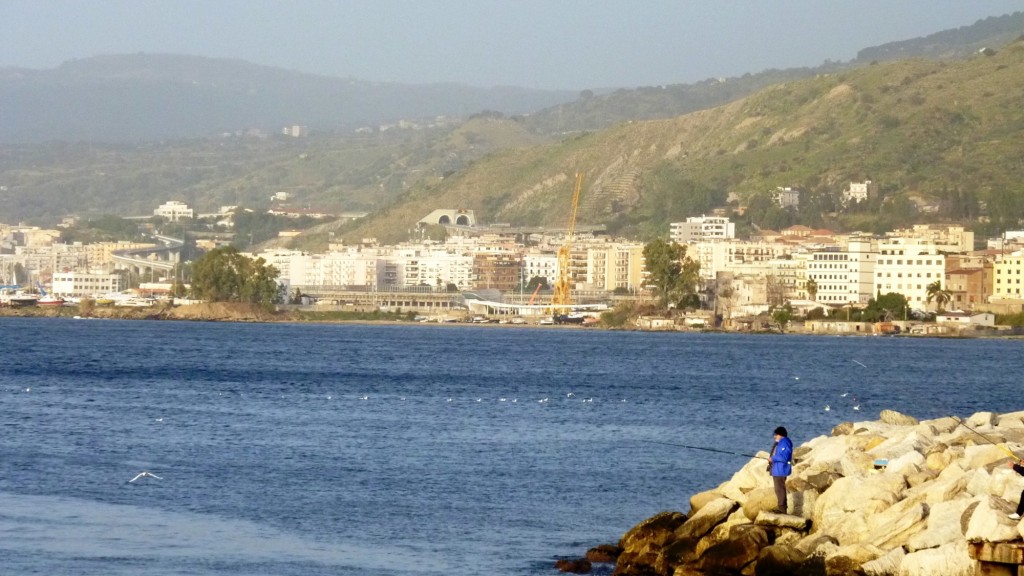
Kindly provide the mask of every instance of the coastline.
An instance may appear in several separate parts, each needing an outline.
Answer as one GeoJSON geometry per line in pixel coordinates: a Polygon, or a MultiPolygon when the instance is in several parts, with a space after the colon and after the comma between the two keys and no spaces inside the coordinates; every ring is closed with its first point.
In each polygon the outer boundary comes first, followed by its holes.
{"type": "Polygon", "coordinates": [[[465,321],[449,322],[425,322],[400,314],[379,318],[365,318],[366,314],[354,314],[349,318],[338,317],[336,312],[284,310],[268,310],[253,304],[220,302],[172,306],[168,304],[146,307],[125,307],[101,306],[82,312],[78,306],[65,306],[54,308],[32,307],[0,307],[0,317],[67,318],[126,320],[159,320],[215,322],[340,324],[385,325],[473,326],[501,329],[530,329],[597,330],[680,333],[744,334],[801,336],[976,339],[1024,339],[1024,335],[1006,329],[991,331],[894,335],[843,331],[832,332],[791,329],[785,331],[767,330],[746,330],[645,328],[640,326],[610,327],[600,325],[550,324],[525,323],[521,324],[488,322],[478,323],[465,321]]]}

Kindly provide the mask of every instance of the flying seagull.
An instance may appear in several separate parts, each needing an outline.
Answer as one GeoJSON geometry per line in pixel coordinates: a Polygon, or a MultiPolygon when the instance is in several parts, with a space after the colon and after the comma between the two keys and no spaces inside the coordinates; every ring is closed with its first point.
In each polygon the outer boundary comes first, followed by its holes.
{"type": "Polygon", "coordinates": [[[162,478],[151,473],[147,471],[143,471],[138,474],[130,480],[129,479],[129,483],[135,482],[137,480],[143,477],[151,477],[156,479],[161,480],[162,478]]]}

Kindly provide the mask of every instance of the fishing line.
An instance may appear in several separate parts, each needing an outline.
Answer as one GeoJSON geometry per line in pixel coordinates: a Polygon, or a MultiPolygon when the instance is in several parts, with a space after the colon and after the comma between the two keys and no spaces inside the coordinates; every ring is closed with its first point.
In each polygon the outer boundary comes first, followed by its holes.
{"type": "Polygon", "coordinates": [[[983,434],[965,424],[959,417],[953,416],[953,417],[958,423],[960,425],[977,435],[989,443],[1000,448],[1013,458],[1019,462],[1024,461],[1004,445],[996,443],[983,434]]]}
{"type": "Polygon", "coordinates": [[[768,458],[764,456],[755,455],[744,453],[723,450],[712,448],[678,444],[651,440],[642,440],[643,442],[659,444],[683,448],[719,453],[727,454],[751,458],[756,458],[768,460],[768,458]]]}

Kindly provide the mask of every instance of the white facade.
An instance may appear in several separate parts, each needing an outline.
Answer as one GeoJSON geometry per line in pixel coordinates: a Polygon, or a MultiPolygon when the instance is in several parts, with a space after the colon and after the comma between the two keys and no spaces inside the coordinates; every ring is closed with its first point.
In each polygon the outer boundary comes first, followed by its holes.
{"type": "Polygon", "coordinates": [[[558,275],[558,264],[557,253],[550,251],[542,251],[536,250],[525,253],[523,257],[523,275],[526,283],[535,277],[542,277],[546,279],[549,286],[554,286],[556,280],[558,275]]]}
{"type": "Polygon", "coordinates": [[[945,274],[945,256],[939,253],[934,244],[928,244],[912,239],[887,239],[879,243],[877,259],[875,266],[875,293],[884,294],[892,292],[904,295],[912,309],[925,310],[929,306],[927,286],[936,281],[943,281],[945,274]]]}
{"type": "Polygon", "coordinates": [[[728,218],[703,216],[699,217],[690,217],[684,222],[675,222],[670,224],[670,240],[680,244],[686,244],[704,241],[731,239],[735,238],[735,224],[730,222],[728,218]]]}
{"type": "Polygon", "coordinates": [[[120,276],[116,274],[95,274],[84,272],[58,272],[53,275],[51,291],[55,296],[80,298],[85,297],[91,297],[121,291],[120,276]]]}
{"type": "Polygon", "coordinates": [[[705,280],[714,280],[720,272],[739,272],[743,266],[753,263],[763,263],[787,256],[792,253],[793,247],[789,244],[766,242],[756,242],[731,240],[723,242],[716,241],[708,242],[701,242],[688,246],[687,255],[700,264],[700,277],[705,280]]]}
{"type": "Polygon", "coordinates": [[[874,273],[876,258],[871,242],[863,240],[849,242],[846,250],[831,250],[815,251],[809,254],[807,265],[807,279],[815,282],[817,289],[815,301],[828,305],[864,304],[875,295],[874,273]]]}
{"type": "Polygon", "coordinates": [[[179,201],[169,201],[157,207],[153,212],[154,216],[164,217],[169,221],[173,222],[183,218],[193,219],[195,212],[184,203],[179,201]]]}

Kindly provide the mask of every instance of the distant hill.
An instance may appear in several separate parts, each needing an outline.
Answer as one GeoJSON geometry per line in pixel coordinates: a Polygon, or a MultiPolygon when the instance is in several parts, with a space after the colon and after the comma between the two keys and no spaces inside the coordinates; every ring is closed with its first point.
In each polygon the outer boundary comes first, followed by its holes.
{"type": "Polygon", "coordinates": [[[662,118],[669,118],[720,105],[739,99],[771,85],[862,66],[871,62],[920,58],[933,60],[963,58],[985,47],[1001,46],[1024,34],[1024,11],[1013,14],[981,20],[971,25],[940,32],[921,38],[889,43],[861,50],[856,59],[848,62],[827,61],[816,67],[766,70],[730,78],[713,78],[691,84],[680,84],[622,89],[605,94],[584,93],[574,101],[561,103],[532,115],[528,120],[532,129],[544,132],[565,133],[599,129],[624,121],[662,118]]]}
{"type": "Polygon", "coordinates": [[[410,226],[436,206],[474,209],[480,222],[561,226],[567,218],[574,172],[586,174],[578,218],[580,224],[608,224],[612,231],[644,239],[666,234],[669,222],[723,208],[731,212],[747,208],[740,225],[776,229],[797,223],[840,230],[881,231],[926,221],[960,222],[983,232],[1019,227],[1024,220],[1024,165],[1019,158],[1024,138],[1024,40],[998,47],[993,55],[976,54],[962,61],[913,60],[881,63],[772,86],[730,104],[670,119],[621,123],[609,129],[567,136],[555,144],[489,156],[442,182],[423,182],[404,194],[399,201],[367,219],[337,231],[350,240],[373,236],[387,242],[402,239],[410,226]],[[881,185],[881,196],[859,207],[842,208],[839,195],[849,182],[869,179],[881,185]],[[768,193],[781,185],[802,189],[800,210],[783,210],[773,205],[768,193]]]}
{"type": "Polygon", "coordinates": [[[378,125],[404,119],[418,119],[446,116],[464,117],[487,109],[509,114],[527,113],[577,97],[575,92],[532,90],[510,87],[480,88],[454,84],[404,85],[306,74],[234,60],[159,54],[134,54],[96,57],[70,61],[50,70],[0,68],[0,105],[4,122],[0,122],[0,144],[41,142],[53,140],[78,141],[134,142],[203,137],[253,128],[275,133],[286,125],[306,125],[312,130],[326,131],[378,125]]]}

